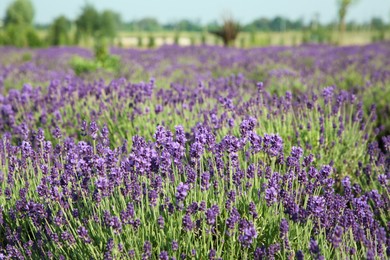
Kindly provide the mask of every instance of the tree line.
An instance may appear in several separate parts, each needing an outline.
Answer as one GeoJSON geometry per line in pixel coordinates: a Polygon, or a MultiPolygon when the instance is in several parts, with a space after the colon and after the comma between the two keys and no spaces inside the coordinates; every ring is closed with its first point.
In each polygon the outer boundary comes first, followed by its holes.
{"type": "Polygon", "coordinates": [[[90,4],[86,4],[82,8],[81,14],[73,21],[62,15],[54,19],[50,25],[44,26],[34,26],[33,21],[35,10],[30,0],[15,0],[7,7],[3,23],[2,30],[0,30],[0,45],[11,45],[19,47],[39,47],[49,45],[67,45],[80,43],[99,40],[100,41],[113,41],[122,23],[119,14],[111,10],[105,10],[99,13],[94,6],[90,4]],[[38,35],[37,28],[47,30],[46,37],[43,39],[38,35]]]}
{"type": "MultiPolygon", "coordinates": [[[[220,27],[222,25],[217,21],[213,21],[206,24],[203,24],[196,20],[183,19],[176,22],[161,23],[155,18],[148,17],[123,23],[121,29],[125,31],[135,32],[138,31],[154,32],[163,31],[178,31],[199,32],[203,32],[209,30],[213,30],[220,27]]],[[[315,17],[310,21],[305,22],[303,19],[292,20],[281,16],[277,16],[273,18],[258,18],[249,23],[241,25],[241,31],[246,32],[258,31],[265,32],[299,31],[310,28],[315,24],[320,27],[328,29],[333,29],[338,27],[338,22],[320,23],[315,17]]],[[[363,30],[380,30],[390,26],[380,17],[373,17],[370,21],[358,23],[353,21],[346,22],[346,31],[363,30]]]]}
{"type": "Polygon", "coordinates": [[[384,32],[390,25],[385,23],[381,17],[373,17],[370,22],[360,23],[344,21],[349,8],[357,1],[353,0],[337,0],[338,14],[338,21],[326,24],[320,23],[318,15],[306,23],[301,19],[293,20],[279,16],[272,18],[258,18],[247,24],[240,24],[232,18],[203,24],[198,20],[183,19],[175,22],[161,23],[155,18],[148,17],[123,23],[119,14],[111,10],[97,11],[92,4],[85,4],[82,8],[80,15],[73,21],[63,15],[56,18],[48,25],[34,25],[34,8],[30,0],[15,0],[7,8],[3,21],[3,27],[0,31],[0,45],[11,45],[23,47],[29,46],[31,47],[49,45],[65,45],[85,43],[87,44],[91,41],[107,41],[112,43],[116,36],[118,31],[139,32],[179,31],[198,32],[209,32],[221,38],[226,46],[235,39],[239,32],[259,32],[310,31],[314,34],[337,29],[341,32],[341,37],[346,30],[373,30],[384,32]],[[39,37],[36,28],[47,30],[46,38],[39,37]]]}

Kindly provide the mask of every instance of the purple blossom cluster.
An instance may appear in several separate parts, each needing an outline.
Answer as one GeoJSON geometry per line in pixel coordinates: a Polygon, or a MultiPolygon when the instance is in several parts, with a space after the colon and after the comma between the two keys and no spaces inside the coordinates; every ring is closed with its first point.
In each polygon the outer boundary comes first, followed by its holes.
{"type": "MultiPolygon", "coordinates": [[[[292,49],[282,47],[253,50],[222,49],[215,47],[195,48],[163,47],[150,55],[150,51],[130,50],[112,50],[126,59],[133,60],[146,71],[171,81],[169,87],[160,78],[138,83],[130,82],[125,74],[118,79],[92,81],[60,69],[62,63],[55,58],[73,49],[38,50],[32,61],[18,69],[39,75],[50,83],[43,89],[31,76],[32,83],[8,90],[0,98],[0,259],[65,259],[69,258],[146,259],[218,259],[222,258],[247,259],[363,259],[387,259],[390,255],[390,138],[386,133],[386,105],[368,106],[363,93],[375,97],[373,84],[390,85],[390,72],[385,66],[374,73],[370,55],[390,52],[388,46],[379,44],[362,47],[301,46],[295,49],[295,55],[313,59],[313,68],[295,64],[298,60],[284,53],[292,49]],[[335,77],[346,76],[336,69],[352,63],[371,78],[361,89],[332,86],[315,71],[335,77]],[[296,70],[271,68],[263,82],[257,82],[246,74],[212,77],[210,71],[228,70],[233,62],[249,72],[264,65],[267,59],[295,66],[296,70]],[[298,77],[302,84],[317,81],[327,87],[274,92],[275,83],[298,77]],[[181,55],[205,64],[205,68],[178,63],[177,49],[182,51],[181,55]],[[183,71],[182,79],[171,78],[177,68],[183,71]],[[60,74],[44,72],[49,67],[60,70],[60,74]],[[340,60],[341,53],[349,58],[340,60]],[[41,61],[36,68],[31,64],[41,61]]],[[[0,65],[1,91],[16,68],[0,65]]],[[[76,49],[79,54],[88,57],[88,52],[76,49]]],[[[378,57],[376,62],[390,65],[378,57]]]]}

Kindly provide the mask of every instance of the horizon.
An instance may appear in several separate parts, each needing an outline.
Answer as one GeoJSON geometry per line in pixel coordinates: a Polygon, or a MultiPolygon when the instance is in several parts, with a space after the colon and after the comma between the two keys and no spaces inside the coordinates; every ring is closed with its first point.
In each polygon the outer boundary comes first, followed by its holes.
{"type": "MultiPolygon", "coordinates": [[[[337,21],[337,11],[336,0],[329,0],[320,2],[307,0],[296,0],[293,5],[290,0],[278,0],[266,3],[267,8],[262,8],[263,1],[255,2],[248,0],[234,1],[236,0],[215,0],[211,3],[201,0],[196,3],[176,0],[167,0],[163,2],[158,0],[138,1],[135,5],[128,1],[123,0],[99,1],[82,1],[76,0],[60,1],[53,5],[53,1],[47,0],[32,0],[35,12],[34,24],[41,25],[50,24],[57,16],[64,15],[73,21],[80,13],[82,8],[86,3],[90,3],[98,10],[110,9],[120,14],[123,22],[130,22],[139,19],[150,17],[156,18],[161,23],[168,23],[183,20],[197,21],[204,24],[220,20],[221,15],[225,12],[231,13],[233,17],[241,23],[249,23],[258,18],[271,18],[279,16],[292,20],[302,19],[306,23],[318,15],[320,23],[329,23],[337,21]],[[129,10],[123,7],[123,3],[129,6],[129,10]],[[286,8],[279,8],[284,5],[286,8]]],[[[360,0],[350,8],[346,18],[347,23],[353,21],[360,23],[368,22],[374,17],[380,18],[387,23],[390,19],[390,1],[380,0],[360,0]]],[[[0,18],[3,19],[5,15],[6,9],[13,0],[4,0],[0,2],[0,18]]]]}

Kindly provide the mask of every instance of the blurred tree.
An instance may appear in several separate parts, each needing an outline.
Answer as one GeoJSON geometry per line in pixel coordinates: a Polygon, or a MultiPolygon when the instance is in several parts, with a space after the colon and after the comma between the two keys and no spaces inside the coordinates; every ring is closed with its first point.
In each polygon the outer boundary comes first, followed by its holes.
{"type": "Polygon", "coordinates": [[[5,27],[4,40],[4,44],[7,45],[12,45],[18,47],[27,47],[28,45],[27,32],[26,27],[19,25],[9,24],[5,27]]]}
{"type": "Polygon", "coordinates": [[[250,23],[243,27],[243,30],[248,32],[257,31],[273,31],[294,30],[302,30],[304,26],[302,18],[294,21],[295,20],[290,20],[286,18],[278,16],[272,19],[264,18],[264,17],[256,19],[250,23]]]}
{"type": "Polygon", "coordinates": [[[98,11],[90,4],[86,4],[82,9],[82,12],[76,20],[75,22],[77,27],[77,42],[81,38],[95,37],[97,34],[100,28],[100,19],[98,11]]]}
{"type": "Polygon", "coordinates": [[[16,0],[10,4],[7,9],[4,21],[4,25],[6,26],[11,25],[23,25],[25,26],[32,25],[33,20],[34,16],[34,9],[32,4],[30,0],[16,0]]]}
{"type": "Polygon", "coordinates": [[[155,38],[152,33],[150,36],[149,34],[148,43],[148,47],[151,48],[155,47],[155,38]]]}
{"type": "Polygon", "coordinates": [[[194,22],[189,20],[185,20],[185,19],[180,21],[175,24],[175,29],[182,31],[202,31],[202,27],[199,22],[194,22]]]}
{"type": "Polygon", "coordinates": [[[144,18],[140,20],[139,20],[135,23],[136,25],[136,29],[142,31],[157,31],[161,30],[161,27],[157,19],[153,18],[144,18]]]}
{"type": "Polygon", "coordinates": [[[109,10],[105,10],[101,15],[101,34],[106,37],[112,42],[115,37],[116,37],[121,21],[120,15],[113,11],[109,10]]]}
{"type": "Polygon", "coordinates": [[[206,35],[207,34],[203,33],[201,35],[201,43],[202,45],[206,45],[206,39],[207,41],[206,36],[206,35]]]}
{"type": "Polygon", "coordinates": [[[29,48],[30,47],[42,47],[46,46],[42,40],[39,36],[36,30],[31,26],[26,28],[26,36],[29,48]]]}
{"type": "Polygon", "coordinates": [[[370,25],[371,29],[377,30],[381,30],[385,29],[385,24],[383,20],[381,19],[383,18],[377,17],[373,17],[371,20],[370,25]]]}
{"type": "Polygon", "coordinates": [[[340,33],[340,43],[342,42],[343,38],[346,28],[345,20],[347,12],[351,5],[357,2],[357,0],[337,0],[338,8],[339,27],[340,33]]]}
{"type": "Polygon", "coordinates": [[[269,26],[272,31],[284,31],[286,27],[286,20],[283,18],[279,16],[277,16],[270,21],[269,26]]]}
{"type": "Polygon", "coordinates": [[[109,56],[109,52],[106,40],[102,37],[99,37],[95,39],[94,44],[94,53],[96,61],[100,62],[104,62],[107,58],[109,56]]]}
{"type": "Polygon", "coordinates": [[[240,25],[229,15],[225,15],[223,19],[223,23],[222,27],[216,30],[210,30],[211,33],[217,36],[222,39],[224,46],[229,46],[233,44],[239,33],[240,29],[240,25]]]}
{"type": "Polygon", "coordinates": [[[58,16],[53,22],[49,29],[48,39],[51,45],[63,45],[70,44],[69,35],[69,34],[71,27],[71,21],[69,20],[64,16],[58,16]]]}
{"type": "Polygon", "coordinates": [[[304,23],[302,18],[299,19],[295,21],[290,21],[289,24],[290,24],[289,27],[290,28],[294,30],[302,30],[304,27],[304,23]]]}
{"type": "Polygon", "coordinates": [[[143,47],[143,38],[140,36],[138,36],[137,39],[137,46],[139,47],[143,47]]]}
{"type": "Polygon", "coordinates": [[[99,38],[108,38],[112,42],[116,35],[119,28],[121,24],[121,20],[119,15],[113,11],[109,10],[102,11],[104,12],[100,14],[91,4],[87,4],[83,7],[81,15],[76,19],[77,32],[76,33],[76,41],[79,41],[81,39],[87,40],[92,37],[96,39],[99,38]]]}
{"type": "Polygon", "coordinates": [[[34,10],[33,6],[30,0],[15,0],[7,7],[6,14],[4,20],[5,31],[4,32],[4,44],[17,46],[18,47],[37,47],[42,46],[42,42],[33,26],[34,10]]]}
{"type": "Polygon", "coordinates": [[[177,31],[174,36],[174,43],[175,45],[179,45],[179,43],[180,35],[177,31]]]}
{"type": "Polygon", "coordinates": [[[261,18],[254,20],[251,24],[251,26],[254,28],[252,29],[263,31],[268,31],[270,28],[270,23],[269,19],[265,18],[261,18]]]}
{"type": "Polygon", "coordinates": [[[210,31],[214,31],[219,29],[220,27],[217,21],[211,21],[213,22],[209,22],[206,26],[206,28],[210,31]]]}
{"type": "Polygon", "coordinates": [[[346,23],[346,30],[351,31],[353,31],[359,29],[359,24],[358,24],[354,21],[350,21],[346,23]]]}
{"type": "Polygon", "coordinates": [[[379,17],[373,17],[371,20],[370,25],[370,29],[376,31],[375,34],[371,37],[373,37],[372,40],[373,42],[377,41],[381,41],[385,40],[385,33],[386,25],[383,20],[379,17]]]}

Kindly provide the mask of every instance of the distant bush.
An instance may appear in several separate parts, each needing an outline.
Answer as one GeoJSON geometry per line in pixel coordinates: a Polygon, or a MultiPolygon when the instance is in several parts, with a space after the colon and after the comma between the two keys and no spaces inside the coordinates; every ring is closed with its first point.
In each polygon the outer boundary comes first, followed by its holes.
{"type": "Polygon", "coordinates": [[[148,41],[148,47],[151,48],[155,47],[155,37],[152,35],[150,35],[148,41]]]}
{"type": "Polygon", "coordinates": [[[319,28],[315,29],[312,29],[304,31],[302,37],[302,43],[330,43],[332,42],[331,31],[328,30],[323,28],[319,28]]]}
{"type": "Polygon", "coordinates": [[[95,48],[94,47],[95,56],[93,60],[88,59],[76,56],[71,59],[70,64],[76,75],[80,75],[88,73],[94,72],[99,69],[103,69],[106,71],[116,74],[119,72],[121,65],[121,61],[120,57],[114,55],[110,55],[106,44],[104,40],[101,39],[96,41],[95,48]]]}
{"type": "MultiPolygon", "coordinates": [[[[69,34],[71,27],[71,21],[69,20],[64,16],[58,16],[53,22],[49,29],[47,40],[52,45],[66,45],[71,43],[70,39],[69,34]]],[[[79,37],[80,35],[81,34],[76,35],[79,37]]]]}
{"type": "Polygon", "coordinates": [[[143,41],[141,36],[137,37],[137,43],[138,47],[142,47],[143,45],[143,41]]]}
{"type": "Polygon", "coordinates": [[[201,39],[201,44],[204,45],[206,44],[206,35],[203,33],[202,32],[201,39]]]}
{"type": "Polygon", "coordinates": [[[31,28],[32,29],[27,30],[26,34],[27,42],[29,47],[44,47],[45,45],[43,41],[40,38],[35,30],[31,28]]]}
{"type": "Polygon", "coordinates": [[[117,56],[109,55],[103,60],[91,60],[77,56],[73,57],[70,62],[70,64],[76,75],[80,75],[97,71],[99,69],[103,69],[106,71],[114,73],[118,73],[120,69],[121,61],[119,57],[117,56]]]}
{"type": "Polygon", "coordinates": [[[36,31],[33,27],[27,27],[19,25],[8,25],[2,33],[0,33],[0,44],[3,45],[10,45],[18,47],[43,47],[44,43],[40,38],[36,31]]]}
{"type": "Polygon", "coordinates": [[[2,31],[0,31],[0,45],[5,45],[7,41],[5,33],[2,31]]]}
{"type": "Polygon", "coordinates": [[[93,72],[97,70],[97,63],[93,60],[88,60],[84,58],[78,56],[74,56],[76,57],[73,57],[70,63],[70,64],[76,75],[80,75],[86,73],[93,72]]]}
{"type": "Polygon", "coordinates": [[[175,34],[174,39],[174,44],[177,45],[179,44],[179,40],[180,36],[177,32],[177,34],[175,34]]]}

